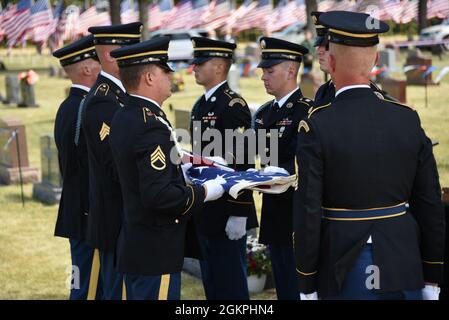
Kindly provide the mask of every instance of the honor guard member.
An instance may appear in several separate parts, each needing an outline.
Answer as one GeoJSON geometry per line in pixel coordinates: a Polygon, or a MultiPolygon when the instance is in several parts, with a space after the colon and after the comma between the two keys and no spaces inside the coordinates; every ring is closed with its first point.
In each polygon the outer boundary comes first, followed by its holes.
{"type": "Polygon", "coordinates": [[[167,65],[169,37],[162,37],[128,47],[115,50],[110,54],[117,59],[120,69],[120,76],[130,97],[126,106],[117,112],[112,122],[110,144],[118,170],[122,191],[125,215],[117,246],[117,268],[125,277],[128,299],[180,299],[180,275],[185,255],[198,258],[199,249],[193,223],[189,223],[193,215],[202,208],[204,202],[219,198],[224,192],[223,187],[215,180],[208,181],[203,185],[186,185],[183,176],[183,171],[177,161],[182,150],[177,147],[174,131],[161,107],[163,102],[171,95],[172,69],[167,65]]]}
{"type": "Polygon", "coordinates": [[[366,14],[342,11],[322,13],[318,21],[329,29],[329,61],[330,73],[336,88],[336,97],[329,107],[315,108],[299,126],[297,157],[299,171],[298,206],[294,212],[295,222],[294,245],[301,292],[325,299],[407,299],[436,298],[443,267],[444,235],[444,214],[436,164],[432,151],[432,143],[426,136],[417,113],[407,106],[378,98],[369,85],[369,75],[376,56],[379,34],[389,31],[388,25],[366,14]]]}
{"type": "Polygon", "coordinates": [[[90,208],[88,219],[87,241],[89,245],[99,250],[100,266],[100,275],[103,286],[104,299],[121,299],[126,294],[122,289],[123,285],[122,276],[115,271],[114,264],[114,254],[123,216],[121,191],[116,169],[114,165],[108,140],[112,118],[116,111],[122,107],[126,101],[125,89],[119,79],[119,70],[115,58],[110,56],[111,50],[140,42],[141,22],[122,25],[92,27],[88,29],[94,36],[95,48],[101,64],[102,69],[96,82],[83,104],[82,126],[88,147],[90,208]]]}
{"type": "MultiPolygon", "coordinates": [[[[275,38],[263,37],[260,42],[262,58],[258,66],[263,72],[261,79],[264,83],[266,92],[275,98],[258,109],[254,116],[253,126],[256,131],[256,136],[260,139],[260,130],[266,130],[265,145],[258,141],[258,153],[265,152],[267,159],[276,159],[278,163],[261,163],[265,172],[281,172],[295,175],[295,150],[299,121],[305,117],[312,104],[310,99],[304,98],[297,82],[298,74],[303,55],[308,53],[307,48],[297,44],[275,38]],[[269,145],[272,138],[277,145],[277,153],[272,155],[269,145]],[[276,130],[276,136],[273,135],[272,129],[276,130]]],[[[292,239],[292,199],[293,189],[281,194],[263,194],[262,203],[261,222],[258,242],[269,245],[270,255],[278,300],[299,300],[299,294],[298,280],[295,269],[295,263],[292,239]]]]}
{"type": "MultiPolygon", "coordinates": [[[[94,250],[85,243],[87,222],[87,216],[89,211],[88,192],[88,170],[87,151],[84,137],[79,134],[76,125],[81,100],[85,97],[96,80],[101,68],[97,58],[92,36],[87,36],[54,52],[53,56],[57,58],[72,83],[68,97],[61,104],[56,115],[54,131],[54,136],[58,153],[59,166],[63,183],[55,231],[55,235],[69,239],[72,262],[72,265],[79,267],[79,287],[72,284],[70,295],[70,300],[83,300],[87,299],[94,250]]],[[[94,298],[96,293],[92,293],[94,298]]]]}
{"type": "MultiPolygon", "coordinates": [[[[318,19],[322,12],[312,12],[311,14],[315,27],[317,35],[314,45],[318,49],[316,50],[318,57],[321,71],[325,73],[326,77],[330,73],[328,64],[329,48],[328,29],[324,26],[320,24],[318,19]]],[[[327,82],[320,86],[315,95],[314,102],[315,107],[319,107],[330,103],[335,97],[335,85],[331,78],[327,82]]],[[[397,101],[397,99],[393,97],[378,87],[374,82],[370,81],[370,86],[371,88],[379,98],[388,100],[397,101]]],[[[373,66],[377,64],[377,57],[373,66]]]]}
{"type": "MultiPolygon", "coordinates": [[[[244,139],[243,132],[251,127],[251,114],[246,102],[240,95],[230,89],[226,80],[233,61],[236,44],[199,37],[193,37],[194,57],[192,61],[196,82],[205,88],[206,93],[200,97],[193,107],[191,115],[191,135],[193,142],[192,146],[193,152],[205,156],[217,157],[218,162],[227,163],[236,170],[245,170],[251,167],[248,163],[246,148],[243,140],[239,143],[240,137],[244,139]],[[213,154],[203,154],[205,150],[211,149],[209,139],[202,140],[203,134],[207,135],[210,129],[218,130],[223,142],[220,150],[213,149],[213,154]],[[226,144],[225,130],[234,130],[235,139],[231,145],[226,144]]],[[[227,195],[214,202],[206,204],[196,220],[203,259],[200,263],[205,294],[208,300],[227,299],[249,300],[246,269],[246,231],[257,226],[257,220],[252,191],[244,190],[236,200],[227,195]]]]}

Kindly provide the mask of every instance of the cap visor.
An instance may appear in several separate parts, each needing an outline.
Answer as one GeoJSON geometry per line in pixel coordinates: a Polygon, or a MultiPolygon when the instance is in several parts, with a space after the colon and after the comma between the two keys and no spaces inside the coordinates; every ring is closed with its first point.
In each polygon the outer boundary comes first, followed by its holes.
{"type": "Polygon", "coordinates": [[[171,72],[175,72],[175,71],[170,64],[171,63],[161,62],[157,64],[159,65],[159,66],[164,69],[171,72]]]}
{"type": "Polygon", "coordinates": [[[266,60],[261,60],[257,67],[260,68],[268,68],[283,62],[287,60],[275,59],[268,59],[266,60]]]}
{"type": "Polygon", "coordinates": [[[193,59],[190,62],[190,64],[201,64],[213,58],[211,57],[197,57],[193,59]]]}

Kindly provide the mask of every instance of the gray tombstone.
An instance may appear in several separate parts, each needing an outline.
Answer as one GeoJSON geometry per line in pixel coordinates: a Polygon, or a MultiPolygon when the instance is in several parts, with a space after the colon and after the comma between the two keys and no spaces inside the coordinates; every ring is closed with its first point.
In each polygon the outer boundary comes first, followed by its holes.
{"type": "Polygon", "coordinates": [[[29,85],[26,79],[27,78],[25,78],[20,81],[20,90],[22,98],[20,104],[19,102],[18,107],[39,107],[36,103],[35,98],[34,85],[29,85]]]}
{"type": "Polygon", "coordinates": [[[19,102],[19,82],[17,74],[13,75],[6,75],[5,81],[6,91],[6,97],[4,101],[5,104],[18,104],[19,102]]]}
{"type": "Polygon", "coordinates": [[[260,55],[260,49],[258,45],[254,43],[253,43],[246,45],[244,52],[245,57],[257,59],[260,55]]]}
{"type": "Polygon", "coordinates": [[[50,66],[49,76],[52,77],[56,77],[59,75],[59,71],[60,72],[58,67],[54,66],[50,66]]]}
{"type": "Polygon", "coordinates": [[[379,64],[385,66],[389,69],[392,70],[394,70],[396,66],[395,61],[396,63],[396,58],[394,49],[383,49],[385,50],[381,50],[379,54],[380,57],[379,64]]]}
{"type": "Polygon", "coordinates": [[[175,109],[174,111],[175,113],[175,128],[178,129],[183,129],[188,130],[190,125],[190,116],[191,112],[186,110],[175,109]]]}
{"type": "Polygon", "coordinates": [[[240,93],[240,87],[239,83],[240,77],[240,71],[238,67],[234,64],[232,64],[228,74],[228,83],[230,88],[234,91],[238,93],[240,93]]]}
{"type": "Polygon", "coordinates": [[[38,181],[39,172],[36,168],[29,165],[26,135],[25,127],[21,121],[21,120],[9,117],[2,117],[0,120],[0,183],[9,185],[10,184],[16,184],[20,182],[20,175],[21,173],[23,183],[26,183],[38,181]]]}
{"type": "Polygon", "coordinates": [[[62,190],[62,180],[59,168],[58,157],[58,153],[53,135],[43,135],[40,140],[41,153],[42,181],[33,185],[33,198],[47,204],[54,204],[59,202],[62,190]]]}

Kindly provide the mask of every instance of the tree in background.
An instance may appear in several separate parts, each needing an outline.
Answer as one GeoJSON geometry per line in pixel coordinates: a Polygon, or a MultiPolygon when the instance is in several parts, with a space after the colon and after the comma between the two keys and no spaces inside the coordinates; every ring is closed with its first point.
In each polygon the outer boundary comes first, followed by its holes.
{"type": "Polygon", "coordinates": [[[426,28],[428,23],[427,18],[427,0],[419,0],[418,3],[418,34],[422,29],[426,28]]]}
{"type": "Polygon", "coordinates": [[[111,24],[120,24],[121,22],[121,16],[120,18],[121,10],[121,0],[109,0],[110,15],[111,19],[111,24]]]}
{"type": "Polygon", "coordinates": [[[149,36],[149,33],[147,32],[148,28],[148,11],[149,1],[147,0],[138,0],[139,10],[139,21],[141,21],[143,25],[142,31],[142,41],[148,40],[149,36]]]}
{"type": "Polygon", "coordinates": [[[317,0],[305,0],[306,9],[307,25],[307,29],[312,30],[312,31],[315,30],[313,22],[311,16],[311,12],[316,11],[318,10],[317,0]]]}

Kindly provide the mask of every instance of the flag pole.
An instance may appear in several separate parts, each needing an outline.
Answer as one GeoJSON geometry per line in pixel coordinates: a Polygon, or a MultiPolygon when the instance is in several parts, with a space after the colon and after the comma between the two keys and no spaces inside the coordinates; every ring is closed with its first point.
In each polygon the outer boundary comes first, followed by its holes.
{"type": "Polygon", "coordinates": [[[427,109],[428,105],[428,88],[427,81],[426,77],[424,78],[425,84],[425,106],[427,109]]]}
{"type": "Polygon", "coordinates": [[[21,195],[22,205],[24,208],[25,204],[24,194],[23,185],[23,181],[21,163],[20,151],[19,142],[19,133],[17,128],[14,130],[16,138],[16,148],[18,160],[19,172],[19,178],[21,190],[21,195]]]}

